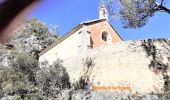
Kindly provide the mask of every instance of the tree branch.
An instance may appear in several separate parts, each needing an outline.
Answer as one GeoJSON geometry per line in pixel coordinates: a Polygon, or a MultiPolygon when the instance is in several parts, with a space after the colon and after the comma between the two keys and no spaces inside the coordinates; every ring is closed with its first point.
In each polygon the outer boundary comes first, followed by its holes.
{"type": "Polygon", "coordinates": [[[160,5],[162,5],[164,1],[165,0],[162,0],[160,5]]]}
{"type": "Polygon", "coordinates": [[[161,5],[157,5],[156,9],[154,10],[158,11],[162,11],[161,10],[169,14],[170,14],[170,9],[166,8],[166,7],[161,5]]]}

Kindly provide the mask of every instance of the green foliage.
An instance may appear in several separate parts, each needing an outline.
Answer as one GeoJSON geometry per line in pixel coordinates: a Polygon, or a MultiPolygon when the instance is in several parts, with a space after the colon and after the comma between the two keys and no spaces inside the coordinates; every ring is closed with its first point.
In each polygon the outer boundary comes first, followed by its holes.
{"type": "Polygon", "coordinates": [[[11,39],[7,42],[5,44],[7,49],[13,50],[17,52],[23,53],[27,53],[32,54],[37,56],[38,59],[38,53],[39,53],[46,48],[51,44],[58,38],[57,31],[53,29],[48,29],[47,25],[44,24],[40,21],[35,18],[25,21],[25,23],[16,29],[11,35],[11,39]]]}
{"type": "Polygon", "coordinates": [[[26,75],[27,75],[27,76],[29,80],[30,81],[34,84],[36,83],[35,80],[35,74],[38,69],[38,60],[33,56],[29,54],[24,53],[21,53],[13,55],[15,56],[15,59],[13,61],[11,66],[13,66],[13,68],[15,71],[19,71],[26,75]]]}
{"type": "Polygon", "coordinates": [[[121,7],[120,8],[120,13],[122,16],[122,21],[124,25],[125,28],[134,28],[141,27],[145,25],[149,17],[153,16],[154,12],[154,9],[153,9],[155,6],[155,0],[120,0],[121,7]]]}
{"type": "Polygon", "coordinates": [[[34,86],[31,84],[27,77],[28,76],[19,71],[16,71],[12,68],[5,68],[1,70],[0,77],[0,83],[2,94],[10,95],[17,94],[23,95],[24,94],[28,92],[32,89],[33,89],[34,86]]]}
{"type": "Polygon", "coordinates": [[[41,91],[43,94],[49,96],[47,97],[54,96],[59,93],[62,89],[69,88],[70,88],[70,86],[69,77],[67,72],[65,68],[62,66],[60,61],[55,62],[52,66],[48,67],[50,68],[45,67],[41,69],[37,72],[36,78],[38,85],[38,86],[41,90],[41,91]]]}
{"type": "Polygon", "coordinates": [[[89,81],[90,76],[95,64],[94,63],[93,59],[91,58],[86,58],[85,63],[84,61],[84,65],[85,69],[83,74],[79,79],[77,82],[73,83],[73,87],[75,90],[80,89],[89,89],[90,87],[90,79],[89,81]]]}
{"type": "Polygon", "coordinates": [[[35,83],[36,85],[35,77],[35,73],[37,69],[38,62],[34,57],[29,55],[30,54],[26,54],[22,53],[24,54],[15,54],[13,58],[15,60],[12,60],[11,65],[13,67],[6,67],[2,69],[1,68],[0,83],[1,88],[0,89],[2,90],[1,95],[12,95],[17,94],[21,96],[25,95],[30,92],[33,91],[35,91],[35,83]]]}
{"type": "Polygon", "coordinates": [[[53,32],[55,31],[50,31],[48,28],[48,26],[35,18],[33,18],[29,20],[26,20],[24,24],[15,31],[12,37],[15,37],[12,39],[20,37],[30,37],[28,36],[32,35],[36,37],[40,37],[38,38],[42,39],[50,37],[59,37],[57,36],[58,32],[57,31],[53,32]]]}
{"type": "Polygon", "coordinates": [[[85,79],[84,77],[80,77],[80,78],[77,82],[73,83],[73,88],[76,90],[81,89],[85,90],[83,89],[88,89],[89,85],[89,84],[85,79]]]}
{"type": "Polygon", "coordinates": [[[30,20],[27,20],[26,23],[31,27],[27,28],[29,29],[23,30],[31,34],[32,32],[34,36],[41,38],[45,38],[51,36],[55,36],[58,34],[52,31],[52,32],[49,31],[48,26],[39,21],[35,18],[34,18],[30,20]]]}
{"type": "Polygon", "coordinates": [[[61,90],[66,88],[70,88],[69,76],[66,70],[62,65],[60,61],[56,62],[54,65],[49,67],[45,66],[47,68],[39,68],[38,63],[38,53],[52,43],[59,36],[55,35],[57,34],[56,28],[51,30],[46,25],[39,21],[35,18],[33,18],[33,19],[25,21],[25,23],[15,31],[12,38],[5,44],[7,48],[4,51],[7,49],[10,50],[9,55],[1,54],[5,56],[7,58],[2,58],[2,60],[7,59],[5,63],[9,63],[3,67],[0,71],[0,99],[3,98],[7,99],[10,98],[13,100],[46,100],[49,98],[53,98],[53,96],[57,95],[61,90]]]}
{"type": "Polygon", "coordinates": [[[159,0],[160,2],[159,4],[157,0],[107,0],[108,2],[108,6],[109,14],[113,17],[118,16],[122,22],[125,28],[138,28],[144,26],[147,22],[149,18],[153,16],[155,12],[162,11],[166,13],[170,14],[170,9],[166,8],[164,2],[164,0],[159,0]]]}
{"type": "Polygon", "coordinates": [[[56,96],[61,90],[68,88],[70,88],[69,76],[65,68],[64,68],[59,60],[49,67],[45,67],[41,69],[39,67],[38,69],[38,64],[36,59],[32,56],[28,54],[23,54],[15,54],[15,56],[14,60],[11,65],[12,67],[6,67],[0,70],[0,98],[4,96],[5,95],[11,95],[9,96],[18,95],[13,97],[18,98],[20,98],[26,100],[41,100],[47,98],[52,98],[56,96]]]}
{"type": "Polygon", "coordinates": [[[40,94],[34,94],[36,93],[32,94],[29,94],[25,96],[24,100],[48,100],[48,98],[40,94]]]}

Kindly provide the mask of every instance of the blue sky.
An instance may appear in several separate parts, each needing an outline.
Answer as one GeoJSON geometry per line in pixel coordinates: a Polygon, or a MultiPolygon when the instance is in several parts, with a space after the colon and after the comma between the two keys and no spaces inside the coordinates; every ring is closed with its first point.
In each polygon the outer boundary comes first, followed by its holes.
{"type": "MultiPolygon", "coordinates": [[[[95,19],[99,18],[98,17],[98,9],[100,0],[44,0],[37,6],[36,6],[30,14],[28,18],[35,17],[39,19],[41,21],[45,23],[50,26],[51,25],[56,25],[58,26],[60,35],[63,35],[77,25],[83,21],[95,19]]],[[[149,19],[148,23],[143,27],[139,29],[124,29],[120,21],[113,20],[109,20],[112,25],[124,40],[136,40],[152,38],[170,38],[170,15],[167,14],[162,12],[157,12],[153,17],[149,19]]],[[[166,7],[170,8],[170,2],[167,2],[166,7]]]]}

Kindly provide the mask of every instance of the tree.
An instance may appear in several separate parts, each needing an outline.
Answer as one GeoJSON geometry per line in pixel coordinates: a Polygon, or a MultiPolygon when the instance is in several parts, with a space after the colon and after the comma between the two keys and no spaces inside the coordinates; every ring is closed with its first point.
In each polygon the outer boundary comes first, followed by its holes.
{"type": "Polygon", "coordinates": [[[43,95],[45,95],[49,98],[53,98],[54,97],[59,93],[60,93],[61,90],[70,88],[71,87],[70,84],[69,76],[67,70],[63,67],[62,62],[62,61],[58,59],[54,64],[48,67],[44,67],[38,70],[36,74],[36,79],[37,85],[43,95]]]}
{"type": "Polygon", "coordinates": [[[154,15],[154,13],[159,12],[159,11],[164,12],[168,14],[170,14],[170,9],[166,8],[165,5],[165,0],[107,0],[108,2],[108,8],[110,16],[116,17],[114,16],[119,15],[119,17],[123,24],[124,28],[138,28],[143,26],[147,23],[148,19],[154,15]],[[118,9],[114,9],[117,7],[118,7],[118,9]]]}
{"type": "Polygon", "coordinates": [[[11,61],[11,67],[5,67],[0,69],[0,98],[7,95],[12,96],[17,95],[23,99],[28,95],[29,95],[39,90],[34,86],[36,86],[35,75],[36,72],[38,68],[38,61],[33,57],[28,54],[22,53],[24,54],[19,54],[13,55],[13,56],[17,57],[11,61]]]}
{"type": "MultiPolygon", "coordinates": [[[[41,80],[42,79],[37,79],[37,73],[43,70],[39,68],[38,63],[38,53],[52,43],[58,38],[57,31],[48,29],[48,26],[35,18],[32,18],[34,19],[24,21],[24,24],[17,28],[14,32],[10,34],[11,38],[7,41],[5,43],[1,44],[1,49],[0,54],[1,56],[0,61],[3,63],[0,63],[0,99],[7,100],[3,98],[11,98],[11,100],[47,100],[47,97],[41,91],[41,89],[37,80],[41,80]]],[[[55,84],[61,84],[57,86],[61,86],[63,90],[67,85],[69,85],[69,77],[64,68],[63,66],[61,69],[61,63],[56,63],[59,64],[54,67],[50,69],[48,67],[45,69],[50,70],[49,75],[50,78],[55,78],[55,80],[51,79],[50,81],[50,88],[48,88],[53,90],[53,92],[59,93],[58,92],[60,88],[60,87],[54,89],[59,89],[54,91],[53,87],[57,85],[55,84]],[[63,75],[59,78],[59,74],[63,75]],[[56,83],[54,84],[51,85],[51,83],[56,83]],[[52,71],[54,74],[51,74],[52,71]],[[67,81],[68,84],[66,84],[67,81]],[[55,77],[58,76],[57,78],[55,77]]]]}

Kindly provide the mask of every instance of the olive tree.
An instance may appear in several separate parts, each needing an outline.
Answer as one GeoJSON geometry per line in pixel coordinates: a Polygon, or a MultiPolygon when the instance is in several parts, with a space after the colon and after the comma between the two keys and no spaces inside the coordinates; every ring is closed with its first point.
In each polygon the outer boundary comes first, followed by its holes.
{"type": "Polygon", "coordinates": [[[40,90],[40,92],[44,95],[45,95],[49,98],[55,98],[55,96],[59,93],[60,93],[61,90],[70,88],[71,87],[70,84],[69,76],[67,70],[63,67],[62,62],[61,60],[57,60],[54,64],[48,67],[44,67],[37,71],[36,77],[37,85],[40,90]]]}
{"type": "Polygon", "coordinates": [[[120,20],[122,21],[124,28],[138,28],[144,26],[147,22],[149,18],[153,16],[156,12],[163,12],[169,14],[170,14],[170,8],[169,10],[166,6],[166,2],[167,4],[168,0],[107,0],[107,5],[109,12],[110,16],[114,17],[118,15],[120,20]]]}

